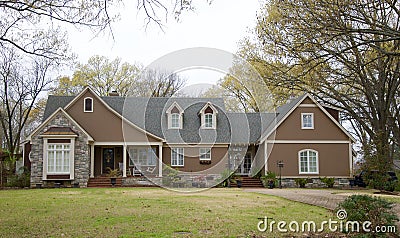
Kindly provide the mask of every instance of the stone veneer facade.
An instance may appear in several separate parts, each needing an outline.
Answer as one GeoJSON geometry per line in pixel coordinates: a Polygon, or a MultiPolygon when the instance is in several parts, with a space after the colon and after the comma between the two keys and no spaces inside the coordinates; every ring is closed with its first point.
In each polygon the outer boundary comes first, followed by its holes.
{"type": "Polygon", "coordinates": [[[31,145],[32,143],[31,152],[31,158],[34,158],[31,162],[31,178],[30,182],[32,187],[36,186],[36,184],[40,184],[44,187],[50,186],[50,181],[43,181],[43,139],[40,135],[44,133],[47,129],[54,126],[59,127],[69,127],[73,129],[79,136],[75,138],[74,153],[74,180],[67,180],[72,183],[79,183],[79,187],[86,187],[89,179],[90,171],[90,151],[88,143],[88,138],[86,134],[76,125],[66,117],[62,111],[59,111],[43,128],[32,136],[31,145]]]}

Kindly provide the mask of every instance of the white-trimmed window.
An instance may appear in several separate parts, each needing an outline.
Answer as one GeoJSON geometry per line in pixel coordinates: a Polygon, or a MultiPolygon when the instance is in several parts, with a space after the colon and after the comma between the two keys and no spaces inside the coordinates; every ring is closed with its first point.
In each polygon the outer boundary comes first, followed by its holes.
{"type": "Polygon", "coordinates": [[[84,112],[93,112],[93,99],[91,97],[88,97],[84,98],[84,112]]]}
{"type": "Polygon", "coordinates": [[[317,174],[319,173],[318,162],[318,152],[314,150],[308,149],[300,151],[299,152],[299,174],[317,174]]]}
{"type": "Polygon", "coordinates": [[[204,127],[207,128],[213,128],[213,115],[212,113],[208,113],[204,115],[204,127]]]}
{"type": "Polygon", "coordinates": [[[181,128],[180,123],[180,119],[181,121],[180,116],[181,116],[180,113],[172,113],[171,116],[171,125],[170,127],[174,129],[178,129],[181,128]]]}
{"type": "Polygon", "coordinates": [[[166,111],[168,119],[168,129],[182,129],[183,127],[183,110],[175,101],[166,111]]]}
{"type": "Polygon", "coordinates": [[[171,166],[184,166],[184,149],[182,148],[172,148],[171,151],[171,166]]]}
{"type": "Polygon", "coordinates": [[[201,120],[201,128],[204,129],[216,129],[217,123],[217,116],[218,112],[216,108],[209,102],[200,110],[201,120]]]}
{"type": "Polygon", "coordinates": [[[135,147],[129,149],[129,166],[156,166],[157,162],[157,158],[155,148],[147,147],[135,147]]]}
{"type": "Polygon", "coordinates": [[[47,147],[47,173],[52,174],[50,173],[57,174],[69,174],[70,172],[70,154],[71,156],[70,149],[70,144],[60,144],[56,143],[58,144],[48,144],[47,147]]]}
{"type": "Polygon", "coordinates": [[[312,113],[301,113],[301,121],[302,129],[314,129],[314,114],[312,113]]]}
{"type": "Polygon", "coordinates": [[[199,150],[200,156],[200,160],[211,160],[211,148],[200,148],[199,150]]]}

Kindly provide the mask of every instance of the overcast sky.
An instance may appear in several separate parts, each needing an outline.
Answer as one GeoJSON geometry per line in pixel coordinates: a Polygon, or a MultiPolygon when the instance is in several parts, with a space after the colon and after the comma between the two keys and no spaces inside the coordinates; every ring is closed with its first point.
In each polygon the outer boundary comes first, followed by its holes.
{"type": "MultiPolygon", "coordinates": [[[[261,5],[260,0],[243,1],[245,0],[214,0],[210,6],[205,1],[197,0],[195,6],[197,11],[184,13],[181,18],[181,22],[177,22],[170,15],[164,28],[164,32],[159,29],[156,25],[151,25],[146,29],[144,26],[144,19],[143,15],[137,13],[136,6],[136,1],[123,0],[125,5],[122,9],[120,21],[113,24],[113,28],[114,40],[109,36],[105,36],[101,35],[95,39],[91,32],[71,30],[69,36],[72,49],[77,55],[79,62],[86,63],[89,57],[96,55],[101,55],[106,56],[112,59],[119,56],[124,61],[131,63],[139,62],[146,66],[158,58],[168,53],[186,48],[199,47],[208,47],[215,48],[235,53],[238,47],[238,42],[244,37],[249,34],[249,30],[254,28],[257,13],[261,5]]],[[[188,84],[205,83],[215,83],[223,74],[207,70],[191,70],[180,73],[188,79],[188,84]]]]}

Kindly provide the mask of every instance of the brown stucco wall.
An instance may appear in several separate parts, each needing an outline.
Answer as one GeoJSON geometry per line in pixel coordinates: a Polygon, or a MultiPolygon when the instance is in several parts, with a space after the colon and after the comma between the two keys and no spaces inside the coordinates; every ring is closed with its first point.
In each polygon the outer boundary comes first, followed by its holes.
{"type": "MultiPolygon", "coordinates": [[[[349,140],[348,136],[320,109],[317,107],[298,107],[291,113],[281,125],[277,128],[275,138],[277,140],[349,140]],[[314,113],[314,129],[301,129],[301,113],[314,113]]],[[[302,105],[303,104],[310,104],[313,102],[308,98],[303,101],[302,105]]]]}
{"type": "MultiPolygon", "coordinates": [[[[172,168],[177,168],[181,171],[190,172],[197,172],[212,168],[212,169],[217,171],[220,167],[224,167],[225,165],[224,160],[223,163],[218,163],[222,160],[227,158],[228,147],[213,147],[211,150],[211,164],[200,164],[199,153],[199,148],[203,148],[205,146],[200,146],[198,147],[183,147],[185,156],[184,159],[184,167],[177,166],[172,168]]],[[[170,166],[171,164],[171,147],[163,147],[163,162],[170,166]]]]}
{"type": "MultiPolygon", "coordinates": [[[[87,91],[72,105],[67,109],[67,113],[73,117],[76,122],[80,124],[93,138],[96,142],[111,142],[124,141],[122,129],[122,120],[116,115],[108,109],[104,104],[88,91],[87,91]],[[83,110],[83,102],[85,97],[93,97],[93,112],[89,112],[85,113],[83,110]]],[[[147,141],[154,142],[158,140],[150,136],[147,136],[141,131],[124,123],[125,134],[127,141],[136,142],[140,142],[147,141]]]]}
{"type": "Polygon", "coordinates": [[[277,162],[281,159],[284,163],[284,167],[282,170],[282,176],[293,177],[323,177],[325,176],[350,177],[349,144],[275,144],[268,159],[268,170],[278,174],[277,162]],[[319,165],[319,175],[309,175],[305,174],[299,175],[298,152],[304,149],[312,149],[318,151],[319,165]]]}

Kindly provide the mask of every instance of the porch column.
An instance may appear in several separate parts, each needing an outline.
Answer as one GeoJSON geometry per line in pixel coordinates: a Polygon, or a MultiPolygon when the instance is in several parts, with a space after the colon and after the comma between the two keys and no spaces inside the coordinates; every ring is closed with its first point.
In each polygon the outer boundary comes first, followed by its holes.
{"type": "Polygon", "coordinates": [[[123,148],[123,168],[122,175],[124,178],[127,177],[126,169],[127,165],[126,167],[127,163],[127,147],[124,143],[123,148]]]}
{"type": "Polygon", "coordinates": [[[89,147],[90,145],[90,162],[91,160],[90,167],[90,178],[94,178],[94,167],[95,169],[94,162],[94,144],[90,144],[89,147]]]}
{"type": "Polygon", "coordinates": [[[268,144],[266,140],[264,143],[264,175],[266,175],[268,171],[268,144]]]}
{"type": "Polygon", "coordinates": [[[162,160],[162,145],[159,145],[158,156],[158,160],[159,162],[158,167],[159,167],[158,169],[159,177],[162,177],[162,163],[163,165],[162,160]]]}

